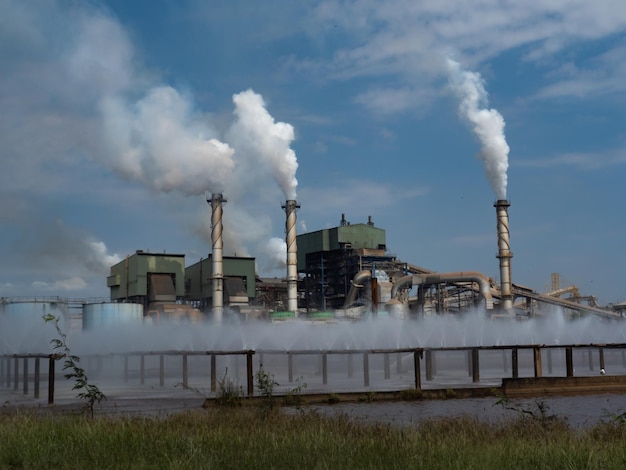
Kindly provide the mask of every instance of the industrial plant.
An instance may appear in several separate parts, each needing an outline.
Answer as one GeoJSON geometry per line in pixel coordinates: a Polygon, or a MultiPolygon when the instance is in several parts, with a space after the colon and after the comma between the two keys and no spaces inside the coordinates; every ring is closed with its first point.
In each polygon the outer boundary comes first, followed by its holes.
{"type": "MultiPolygon", "coordinates": [[[[117,321],[134,321],[158,324],[167,320],[196,322],[207,321],[220,322],[233,317],[239,321],[264,320],[276,322],[298,320],[327,321],[358,320],[372,315],[411,319],[425,315],[454,314],[479,310],[491,318],[523,319],[548,314],[550,305],[556,305],[573,315],[592,314],[608,318],[621,318],[624,312],[618,304],[605,309],[598,305],[593,296],[581,296],[575,286],[561,287],[558,274],[553,274],[551,291],[543,294],[516,284],[512,281],[509,223],[509,200],[496,200],[497,256],[500,269],[500,282],[479,272],[435,272],[400,259],[388,252],[385,229],[376,226],[371,215],[364,223],[350,223],[342,213],[337,226],[296,235],[296,220],[299,203],[289,199],[282,206],[285,212],[286,278],[262,278],[257,275],[254,257],[223,256],[223,218],[227,216],[223,194],[212,194],[207,201],[211,207],[211,254],[195,263],[187,266],[184,254],[154,253],[139,250],[111,267],[106,282],[110,292],[110,299],[98,302],[53,302],[55,308],[60,308],[86,331],[117,321]]],[[[22,311],[29,306],[22,300],[3,299],[3,312],[22,311]]]]}
{"type": "MultiPolygon", "coordinates": [[[[282,394],[297,382],[295,370],[319,391],[397,391],[410,387],[417,392],[434,387],[475,387],[478,383],[513,394],[503,378],[514,381],[530,374],[538,381],[544,376],[542,361],[546,360],[547,374],[564,376],[565,385],[554,388],[563,391],[587,391],[599,385],[622,390],[624,380],[619,374],[626,366],[626,345],[621,340],[623,333],[607,321],[596,322],[598,328],[589,328],[592,321],[623,319],[621,305],[602,308],[592,296],[582,296],[575,286],[562,287],[559,274],[552,274],[552,289],[544,294],[515,284],[512,275],[508,200],[500,199],[494,203],[500,282],[479,272],[435,272],[400,259],[388,252],[385,229],[376,226],[372,215],[363,223],[350,223],[342,213],[337,227],[296,234],[298,202],[289,198],[282,206],[285,212],[285,277],[267,279],[258,276],[254,257],[224,256],[223,219],[229,216],[223,194],[212,194],[207,201],[211,207],[211,251],[207,257],[188,265],[184,254],[156,253],[139,250],[112,266],[106,280],[111,295],[104,301],[85,301],[57,299],[1,299],[0,321],[4,334],[0,356],[0,372],[5,388],[28,395],[32,379],[34,399],[38,399],[41,380],[48,383],[48,405],[55,403],[55,391],[69,385],[56,382],[55,364],[61,356],[46,350],[54,342],[52,326],[41,321],[43,316],[61,321],[84,357],[89,374],[130,393],[156,389],[171,394],[166,382],[186,390],[207,385],[211,397],[219,395],[218,376],[246,384],[247,396],[254,396],[254,370],[273,370],[284,384],[282,394]],[[48,362],[48,374],[42,373],[41,360],[48,362]],[[572,326],[566,332],[560,321],[572,326]],[[34,362],[34,372],[30,373],[29,362],[34,362]],[[445,375],[437,378],[437,368],[445,375]],[[598,364],[600,377],[593,371],[598,364]]],[[[548,387],[531,381],[529,388],[548,387]]]]}

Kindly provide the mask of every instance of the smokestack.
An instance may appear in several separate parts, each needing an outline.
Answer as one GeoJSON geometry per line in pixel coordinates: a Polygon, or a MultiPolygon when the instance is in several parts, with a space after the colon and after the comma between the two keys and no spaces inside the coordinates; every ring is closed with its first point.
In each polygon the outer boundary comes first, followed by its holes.
{"type": "Polygon", "coordinates": [[[513,255],[510,250],[509,231],[508,209],[510,202],[501,198],[494,203],[497,213],[498,251],[497,257],[500,264],[501,296],[501,306],[504,311],[513,311],[513,302],[510,259],[513,255]]]}
{"type": "Polygon", "coordinates": [[[222,205],[228,201],[220,194],[212,194],[211,199],[207,201],[211,206],[212,210],[211,222],[212,258],[212,304],[213,316],[215,321],[221,322],[223,314],[223,239],[222,234],[223,230],[222,221],[222,205]]]}
{"type": "Polygon", "coordinates": [[[295,200],[288,200],[282,207],[286,213],[286,234],[287,256],[287,281],[288,285],[287,289],[288,299],[288,303],[287,310],[297,314],[297,255],[296,232],[296,209],[299,209],[300,207],[295,200]]]}

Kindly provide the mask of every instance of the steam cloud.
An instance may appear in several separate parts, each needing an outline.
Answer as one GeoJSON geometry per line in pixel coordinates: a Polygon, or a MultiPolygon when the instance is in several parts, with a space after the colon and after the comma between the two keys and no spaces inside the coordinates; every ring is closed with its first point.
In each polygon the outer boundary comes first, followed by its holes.
{"type": "Polygon", "coordinates": [[[261,164],[269,169],[287,199],[296,199],[297,180],[295,175],[298,165],[295,153],[289,146],[295,137],[293,126],[283,122],[276,122],[266,109],[262,96],[249,89],[233,96],[236,120],[230,130],[230,136],[240,144],[235,149],[240,150],[251,158],[258,158],[261,164]]]}
{"type": "Polygon", "coordinates": [[[507,176],[509,147],[506,141],[504,133],[505,122],[502,116],[496,109],[486,109],[488,95],[485,90],[483,80],[478,73],[463,70],[458,62],[448,58],[447,62],[450,76],[450,82],[454,91],[460,99],[459,111],[462,117],[473,125],[473,132],[478,136],[483,146],[478,156],[483,162],[487,177],[498,199],[506,199],[507,187],[507,176]]]}
{"type": "Polygon", "coordinates": [[[266,249],[269,255],[269,263],[272,263],[268,267],[269,269],[280,268],[286,268],[286,257],[287,245],[284,239],[274,237],[270,239],[267,245],[266,249]]]}
{"type": "MultiPolygon", "coordinates": [[[[152,191],[175,194],[170,200],[175,207],[186,207],[175,195],[195,196],[207,193],[225,193],[229,200],[228,215],[224,229],[227,250],[239,255],[258,252],[270,266],[276,266],[272,241],[272,220],[268,208],[273,200],[279,214],[277,194],[282,191],[288,199],[295,199],[297,184],[295,175],[298,166],[295,153],[290,147],[295,135],[292,125],[274,120],[266,109],[263,97],[250,89],[232,96],[234,113],[230,123],[214,118],[212,113],[198,107],[191,95],[155,79],[158,75],[145,69],[124,26],[104,9],[78,5],[69,9],[61,2],[51,1],[40,7],[25,6],[18,2],[2,3],[0,9],[8,20],[2,51],[12,54],[17,50],[16,63],[1,78],[7,122],[32,130],[28,139],[3,134],[3,147],[14,178],[12,183],[21,188],[30,183],[43,194],[63,179],[42,169],[71,167],[90,168],[92,164],[101,164],[112,169],[120,176],[152,191]]],[[[59,288],[80,288],[82,278],[91,286],[93,275],[101,276],[119,257],[108,254],[104,244],[85,235],[82,240],[65,230],[46,243],[46,249],[38,261],[32,257],[33,249],[21,254],[33,264],[54,271],[47,276],[38,268],[24,284],[44,289],[62,278],[59,288]],[[49,267],[66,265],[67,272],[49,267]],[[73,253],[81,252],[80,261],[73,253]]],[[[190,218],[182,209],[180,219],[190,218]]],[[[203,215],[203,230],[207,218],[203,215]]]]}
{"type": "Polygon", "coordinates": [[[108,97],[101,102],[106,137],[114,155],[113,166],[121,175],[139,182],[152,189],[164,192],[177,191],[185,195],[200,195],[206,192],[223,193],[234,166],[233,158],[234,150],[214,137],[215,133],[198,115],[194,115],[191,104],[174,89],[167,86],[159,86],[149,90],[145,97],[131,107],[118,97],[108,97]]]}

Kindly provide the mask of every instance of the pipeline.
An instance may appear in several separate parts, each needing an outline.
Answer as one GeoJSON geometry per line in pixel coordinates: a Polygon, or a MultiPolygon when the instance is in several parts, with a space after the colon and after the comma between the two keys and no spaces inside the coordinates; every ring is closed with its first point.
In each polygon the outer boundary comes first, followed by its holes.
{"type": "Polygon", "coordinates": [[[417,274],[404,276],[397,280],[392,287],[391,294],[392,299],[396,297],[398,290],[415,285],[431,285],[446,282],[446,283],[463,282],[476,282],[479,286],[479,292],[485,300],[487,310],[493,309],[493,300],[489,278],[480,272],[451,272],[449,273],[431,273],[417,274]]]}
{"type": "Polygon", "coordinates": [[[346,309],[352,305],[356,299],[358,289],[363,287],[363,283],[371,279],[372,275],[371,270],[362,270],[355,275],[351,282],[351,286],[347,296],[343,308],[346,309]]]}

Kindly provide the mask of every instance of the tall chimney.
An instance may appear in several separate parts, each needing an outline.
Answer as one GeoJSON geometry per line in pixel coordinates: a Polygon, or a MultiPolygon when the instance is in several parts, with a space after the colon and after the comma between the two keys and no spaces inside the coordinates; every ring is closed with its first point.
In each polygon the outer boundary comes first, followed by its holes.
{"type": "Polygon", "coordinates": [[[509,230],[508,208],[511,202],[505,200],[497,200],[494,206],[497,212],[498,249],[498,253],[496,256],[499,260],[500,267],[501,295],[501,306],[504,311],[513,311],[513,301],[512,288],[510,260],[514,254],[510,251],[509,230]]]}
{"type": "Polygon", "coordinates": [[[207,201],[211,206],[212,210],[211,222],[212,258],[212,303],[213,317],[215,321],[221,322],[223,314],[223,246],[222,205],[227,202],[222,194],[212,194],[211,199],[207,201]]]}
{"type": "Polygon", "coordinates": [[[286,233],[287,255],[287,289],[288,303],[287,310],[293,312],[297,315],[297,255],[296,232],[296,209],[299,209],[300,207],[295,200],[288,200],[282,207],[286,213],[286,233]]]}

